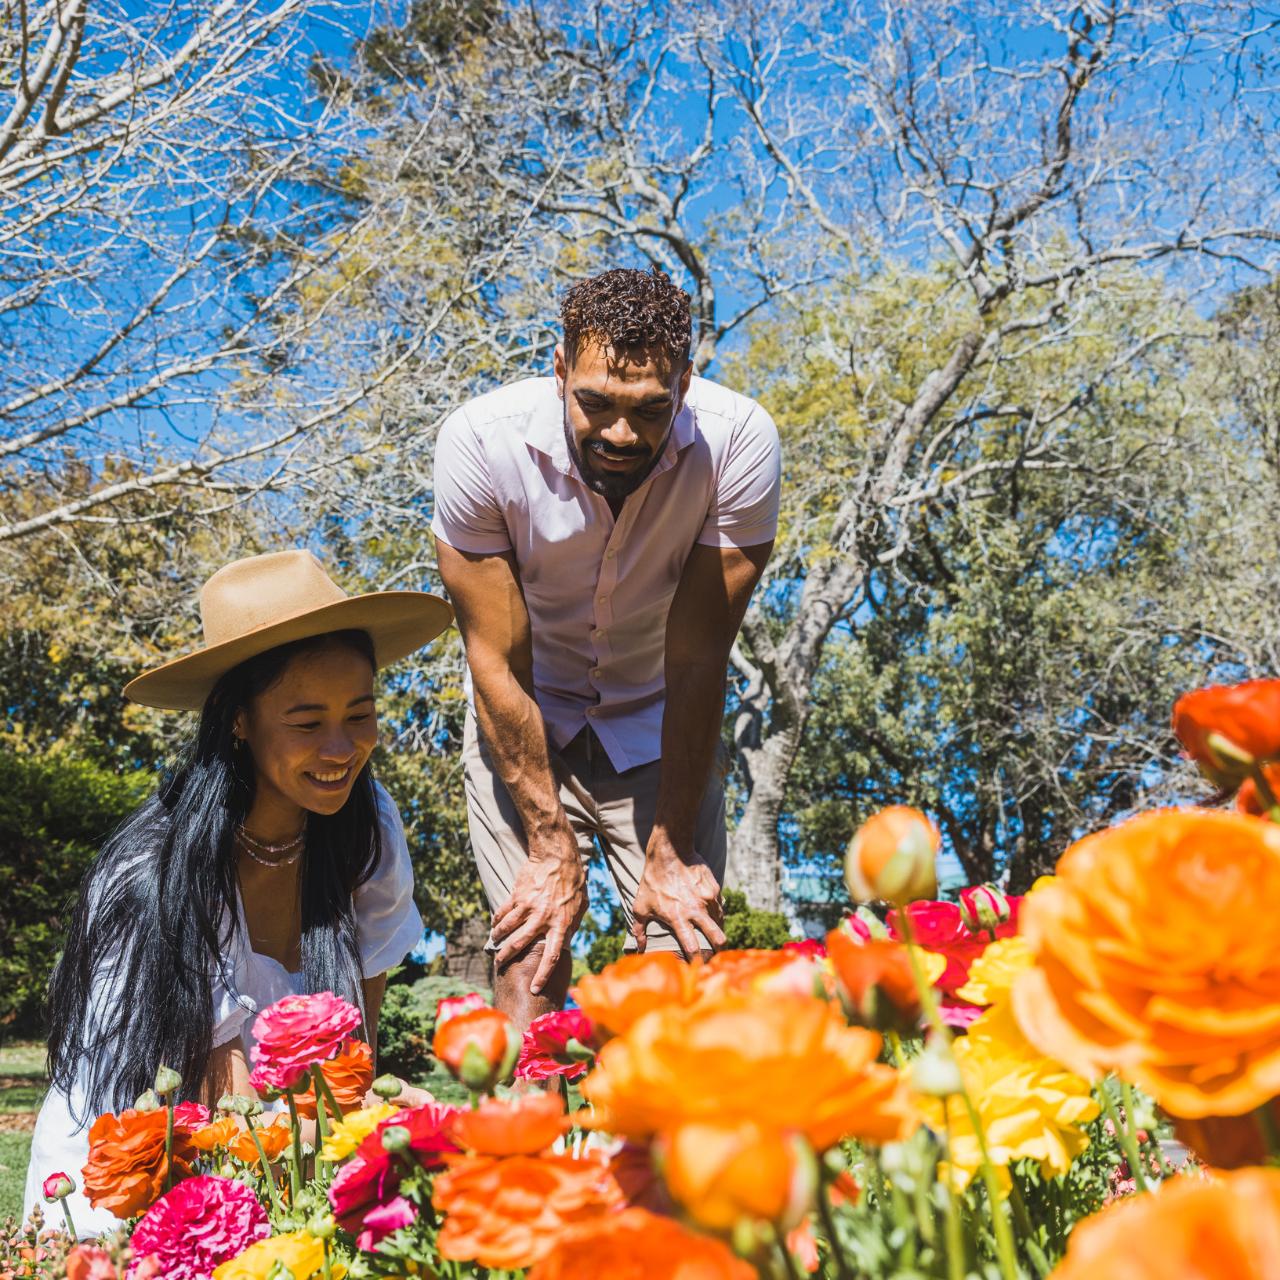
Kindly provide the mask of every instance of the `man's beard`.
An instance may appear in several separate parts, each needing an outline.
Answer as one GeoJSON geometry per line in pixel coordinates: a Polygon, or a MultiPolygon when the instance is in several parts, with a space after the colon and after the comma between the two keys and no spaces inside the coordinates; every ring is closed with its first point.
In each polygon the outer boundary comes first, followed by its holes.
{"type": "Polygon", "coordinates": [[[562,415],[565,440],[569,455],[580,477],[589,488],[611,502],[621,501],[641,486],[648,477],[661,457],[670,434],[670,426],[661,446],[651,457],[648,449],[643,446],[627,449],[611,449],[615,454],[648,458],[648,462],[638,467],[632,472],[615,474],[596,469],[577,446],[575,435],[569,421],[568,406],[565,402],[562,415]]]}

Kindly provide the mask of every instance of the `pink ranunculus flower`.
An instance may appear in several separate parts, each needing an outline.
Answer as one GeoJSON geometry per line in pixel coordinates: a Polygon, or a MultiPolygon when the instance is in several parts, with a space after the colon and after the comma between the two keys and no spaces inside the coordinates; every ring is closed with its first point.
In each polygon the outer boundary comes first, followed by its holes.
{"type": "MultiPolygon", "coordinates": [[[[985,949],[991,939],[975,936],[964,925],[960,905],[951,902],[928,900],[911,903],[907,908],[915,940],[921,947],[939,954],[947,960],[947,967],[934,985],[950,996],[967,981],[970,966],[985,949]]],[[[1007,900],[1009,907],[1009,919],[994,929],[997,939],[1016,935],[1021,896],[1010,896],[1007,900]]],[[[891,937],[901,938],[897,919],[898,911],[889,913],[887,924],[891,937]]]]}
{"type": "Polygon", "coordinates": [[[486,1000],[477,992],[471,992],[460,996],[442,998],[437,1002],[436,1017],[436,1027],[440,1026],[451,1018],[471,1011],[488,1007],[486,1000]]]}
{"type": "Polygon", "coordinates": [[[364,1228],[357,1237],[356,1242],[358,1249],[371,1253],[384,1238],[397,1230],[411,1225],[416,1220],[416,1209],[404,1196],[397,1196],[389,1202],[366,1213],[364,1220],[364,1228]]]}
{"type": "Polygon", "coordinates": [[[75,1182],[66,1172],[55,1172],[44,1179],[42,1186],[42,1194],[46,1201],[51,1202],[63,1199],[75,1190],[75,1182]]]}
{"type": "Polygon", "coordinates": [[[361,1021],[360,1012],[352,1004],[329,991],[315,994],[287,996],[260,1012],[253,1025],[254,1044],[251,1053],[254,1069],[250,1080],[255,1089],[266,1085],[281,1091],[294,1088],[312,1066],[335,1057],[361,1021]]]}
{"type": "Polygon", "coordinates": [[[940,1001],[939,1012],[944,1024],[955,1029],[966,1029],[987,1010],[983,1007],[945,998],[940,1001]]]}
{"type": "Polygon", "coordinates": [[[66,1273],[68,1280],[118,1280],[118,1273],[115,1265],[107,1251],[96,1245],[82,1244],[72,1249],[66,1259],[66,1273]]]}
{"type": "Polygon", "coordinates": [[[179,1103],[174,1110],[174,1125],[176,1131],[192,1132],[210,1123],[211,1115],[209,1109],[202,1104],[192,1101],[179,1103]]]}
{"type": "Polygon", "coordinates": [[[568,1052],[568,1040],[573,1039],[585,1046],[590,1046],[594,1031],[594,1023],[578,1009],[547,1013],[534,1019],[525,1033],[515,1069],[517,1079],[542,1080],[562,1075],[571,1080],[577,1079],[586,1073],[589,1063],[573,1059],[568,1052]]]}
{"type": "Polygon", "coordinates": [[[150,1274],[163,1275],[168,1280],[209,1280],[215,1268],[271,1234],[267,1215],[252,1189],[237,1181],[215,1176],[197,1176],[180,1182],[151,1206],[135,1229],[130,1242],[139,1263],[130,1269],[129,1280],[142,1280],[141,1261],[155,1259],[159,1268],[150,1274]]]}

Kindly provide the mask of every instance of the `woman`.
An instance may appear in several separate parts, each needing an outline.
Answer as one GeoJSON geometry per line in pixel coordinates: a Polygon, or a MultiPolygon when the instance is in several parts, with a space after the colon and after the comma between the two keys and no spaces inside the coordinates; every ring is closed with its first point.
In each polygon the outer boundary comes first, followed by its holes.
{"type": "MultiPolygon", "coordinates": [[[[41,1181],[52,1172],[67,1172],[78,1182],[88,1153],[87,1128],[97,1115],[131,1106],[164,1063],[181,1073],[183,1096],[210,1103],[225,1092],[249,1093],[251,1029],[257,1010],[292,992],[335,991],[363,1008],[366,1038],[373,1044],[386,974],[419,941],[422,925],[412,899],[412,873],[400,816],[367,767],[378,736],[373,673],[439,635],[452,618],[448,604],[429,593],[397,591],[347,598],[308,552],[292,551],[240,560],[213,574],[200,593],[206,647],[141,675],[125,687],[125,696],[148,706],[201,711],[197,732],[160,788],[109,838],[86,876],[49,992],[51,1090],[37,1119],[26,1189],[26,1213],[41,1201],[41,1181]]],[[[78,1190],[69,1203],[80,1234],[116,1228],[113,1215],[92,1209],[78,1190]]]]}

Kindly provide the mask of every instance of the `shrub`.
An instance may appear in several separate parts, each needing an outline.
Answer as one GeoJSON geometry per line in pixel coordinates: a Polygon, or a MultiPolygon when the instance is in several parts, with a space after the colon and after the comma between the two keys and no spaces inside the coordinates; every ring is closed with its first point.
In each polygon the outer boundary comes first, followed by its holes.
{"type": "Polygon", "coordinates": [[[440,999],[478,991],[488,1000],[491,994],[487,989],[444,975],[431,975],[410,983],[395,983],[394,973],[385,993],[378,1021],[378,1071],[394,1073],[409,1082],[427,1089],[443,1102],[464,1102],[468,1095],[430,1053],[436,1026],[436,1007],[440,999]]]}
{"type": "Polygon", "coordinates": [[[7,1034],[28,1035],[37,1031],[48,977],[62,945],[66,913],[85,870],[102,841],[145,796],[155,781],[147,770],[125,773],[79,756],[63,747],[37,754],[0,753],[0,899],[5,905],[0,915],[0,1026],[7,1034]]]}

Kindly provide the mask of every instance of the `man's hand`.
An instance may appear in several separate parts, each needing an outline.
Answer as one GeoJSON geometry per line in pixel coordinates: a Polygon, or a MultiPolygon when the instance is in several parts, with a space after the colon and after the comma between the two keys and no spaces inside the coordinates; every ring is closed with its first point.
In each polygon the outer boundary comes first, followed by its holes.
{"type": "Polygon", "coordinates": [[[634,901],[632,930],[640,953],[646,949],[646,924],[652,920],[666,925],[673,933],[686,957],[691,959],[704,949],[695,928],[712,948],[722,947],[726,940],[721,925],[723,914],[719,885],[709,868],[701,860],[684,860],[665,837],[655,832],[646,852],[646,861],[634,901]]]}
{"type": "Polygon", "coordinates": [[[534,996],[539,994],[587,909],[586,877],[572,833],[566,832],[551,850],[545,850],[530,840],[530,856],[517,874],[511,895],[493,917],[492,938],[500,947],[495,958],[495,967],[500,970],[508,961],[521,954],[542,937],[545,941],[541,961],[529,989],[534,996]]]}

